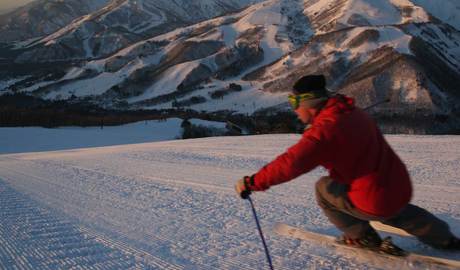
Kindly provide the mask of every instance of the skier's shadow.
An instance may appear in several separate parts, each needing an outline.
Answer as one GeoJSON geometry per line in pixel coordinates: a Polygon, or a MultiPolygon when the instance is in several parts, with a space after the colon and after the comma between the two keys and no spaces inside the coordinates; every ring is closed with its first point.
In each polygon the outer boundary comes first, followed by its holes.
{"type": "MultiPolygon", "coordinates": [[[[460,260],[460,254],[457,252],[453,252],[442,250],[436,249],[425,244],[417,240],[417,238],[410,236],[403,236],[397,235],[381,232],[378,233],[382,236],[391,236],[396,244],[402,248],[410,251],[425,255],[434,256],[449,259],[460,260]]],[[[460,220],[453,217],[448,214],[434,214],[439,218],[449,224],[451,231],[458,237],[460,237],[460,220]]]]}

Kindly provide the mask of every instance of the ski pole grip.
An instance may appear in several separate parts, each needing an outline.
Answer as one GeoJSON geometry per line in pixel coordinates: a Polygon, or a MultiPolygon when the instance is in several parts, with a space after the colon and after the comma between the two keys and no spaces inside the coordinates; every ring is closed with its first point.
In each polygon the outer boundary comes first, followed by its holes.
{"type": "Polygon", "coordinates": [[[245,190],[241,192],[240,195],[242,199],[248,199],[250,197],[251,193],[251,191],[249,190],[245,190]]]}

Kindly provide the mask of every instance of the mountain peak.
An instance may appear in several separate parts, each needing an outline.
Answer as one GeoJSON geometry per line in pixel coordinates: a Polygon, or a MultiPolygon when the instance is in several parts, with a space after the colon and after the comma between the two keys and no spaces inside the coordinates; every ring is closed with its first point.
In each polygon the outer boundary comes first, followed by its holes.
{"type": "Polygon", "coordinates": [[[406,23],[412,23],[427,22],[429,18],[426,12],[420,7],[416,6],[408,0],[323,0],[321,1],[305,1],[305,15],[311,18],[312,24],[318,33],[326,33],[332,30],[337,30],[345,27],[362,26],[372,26],[395,25],[406,23]]]}
{"type": "MultiPolygon", "coordinates": [[[[384,99],[391,99],[390,103],[375,108],[370,112],[380,117],[403,115],[408,119],[430,116],[434,119],[448,119],[442,125],[445,130],[460,125],[459,100],[458,90],[451,82],[460,80],[460,32],[448,23],[450,17],[436,17],[430,5],[422,0],[306,0],[235,1],[171,2],[165,3],[151,0],[129,1],[113,2],[107,7],[79,19],[21,52],[15,61],[36,63],[58,61],[66,67],[50,79],[39,78],[32,85],[30,79],[14,82],[14,88],[48,99],[88,99],[101,106],[137,109],[187,109],[206,112],[226,111],[252,114],[266,108],[276,111],[288,109],[284,95],[299,77],[311,73],[322,73],[327,76],[330,88],[356,97],[358,104],[364,107],[384,99]],[[188,22],[191,13],[203,14],[209,10],[226,11],[224,15],[192,24],[188,22]],[[133,19],[132,14],[152,18],[148,20],[133,19]],[[188,16],[179,15],[188,10],[188,16]],[[247,8],[237,9],[251,3],[247,8]],[[178,3],[184,3],[180,9],[178,3]]],[[[459,8],[459,3],[448,2],[459,8]]]]}

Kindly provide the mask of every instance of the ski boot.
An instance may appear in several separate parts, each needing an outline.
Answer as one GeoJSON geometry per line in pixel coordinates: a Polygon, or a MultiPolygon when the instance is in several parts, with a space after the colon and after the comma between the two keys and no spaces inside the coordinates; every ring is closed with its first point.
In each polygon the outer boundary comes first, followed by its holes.
{"type": "Polygon", "coordinates": [[[353,247],[366,249],[373,250],[378,250],[382,242],[382,240],[378,234],[373,230],[367,233],[364,237],[355,239],[351,238],[344,234],[336,240],[338,243],[349,246],[353,247]]]}
{"type": "Polygon", "coordinates": [[[460,251],[460,238],[458,238],[454,236],[454,237],[451,238],[448,244],[444,247],[442,248],[448,251],[460,251]]]}
{"type": "Polygon", "coordinates": [[[374,231],[369,231],[363,238],[353,239],[344,235],[343,235],[336,240],[339,244],[347,245],[352,247],[365,249],[376,252],[390,255],[395,256],[406,256],[407,252],[395,245],[392,241],[391,237],[387,237],[382,240],[378,234],[374,231]]]}
{"type": "Polygon", "coordinates": [[[408,254],[407,252],[399,247],[393,243],[391,237],[389,236],[385,238],[384,238],[379,248],[379,252],[382,253],[391,255],[396,256],[407,256],[408,254]]]}

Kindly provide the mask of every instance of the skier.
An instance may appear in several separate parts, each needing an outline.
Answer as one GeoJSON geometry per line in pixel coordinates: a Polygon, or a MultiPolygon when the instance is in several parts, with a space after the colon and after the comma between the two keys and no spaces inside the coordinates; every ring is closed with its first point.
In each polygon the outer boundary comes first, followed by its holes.
{"type": "Polygon", "coordinates": [[[386,244],[368,222],[373,220],[402,229],[415,236],[421,241],[435,248],[460,251],[460,239],[453,235],[447,224],[424,209],[409,203],[412,195],[411,181],[406,167],[386,141],[372,119],[362,110],[356,107],[353,99],[342,95],[330,96],[325,88],[326,82],[324,75],[310,75],[301,78],[294,85],[288,100],[300,120],[308,126],[300,140],[273,161],[251,176],[247,176],[237,181],[235,189],[243,198],[253,191],[264,191],[274,185],[289,181],[321,165],[329,170],[329,176],[322,177],[316,184],[316,194],[317,202],[328,218],[344,235],[338,240],[344,244],[355,247],[378,250],[390,253],[398,253],[397,246],[386,244]],[[386,245],[391,250],[384,250],[386,245]]]}

